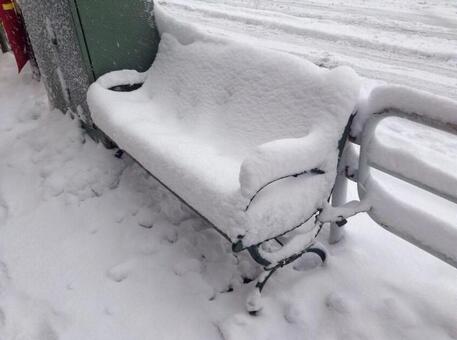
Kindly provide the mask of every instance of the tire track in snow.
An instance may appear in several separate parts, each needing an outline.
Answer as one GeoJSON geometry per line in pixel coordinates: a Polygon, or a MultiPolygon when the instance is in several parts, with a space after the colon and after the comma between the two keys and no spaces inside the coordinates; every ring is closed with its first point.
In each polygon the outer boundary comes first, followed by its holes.
{"type": "MultiPolygon", "coordinates": [[[[333,7],[304,1],[296,2],[290,0],[282,1],[270,1],[262,3],[262,6],[256,9],[255,7],[245,7],[250,4],[236,2],[231,0],[230,2],[225,1],[221,2],[226,8],[236,10],[241,10],[246,13],[256,13],[254,14],[270,17],[278,17],[278,15],[286,19],[294,18],[331,21],[336,23],[374,28],[384,32],[389,31],[397,34],[400,26],[403,33],[408,33],[419,34],[424,37],[428,37],[448,39],[457,39],[457,23],[448,26],[430,10],[426,10],[425,14],[416,10],[413,12],[404,12],[394,11],[377,8],[347,6],[333,7]]],[[[205,4],[209,3],[204,0],[194,0],[193,3],[205,4]]]]}
{"type": "MultiPolygon", "coordinates": [[[[410,55],[435,59],[442,61],[448,61],[452,59],[457,59],[457,46],[455,51],[449,49],[447,45],[447,40],[434,41],[434,47],[429,48],[428,44],[422,43],[420,47],[416,44],[411,44],[407,42],[407,36],[402,34],[400,41],[388,41],[388,37],[378,36],[373,32],[367,32],[365,36],[362,31],[367,30],[366,26],[362,29],[357,26],[344,27],[343,25],[338,25],[340,29],[338,32],[335,24],[324,23],[324,24],[308,22],[297,22],[294,20],[281,20],[263,15],[262,16],[237,12],[230,13],[225,10],[213,9],[209,9],[206,7],[198,7],[180,3],[174,3],[169,6],[179,7],[188,12],[194,11],[206,16],[218,19],[234,21],[242,25],[245,24],[255,25],[259,27],[265,27],[271,30],[278,30],[290,35],[309,37],[316,39],[325,40],[338,44],[342,42],[361,48],[385,51],[406,56],[410,55]]],[[[400,32],[396,35],[400,36],[400,32]]]]}
{"type": "MultiPolygon", "coordinates": [[[[178,0],[164,2],[167,8],[175,14],[206,29],[215,33],[253,40],[268,47],[300,55],[320,65],[332,67],[341,64],[349,65],[356,69],[362,76],[415,87],[452,98],[457,98],[457,40],[448,40],[450,29],[446,26],[433,26],[436,32],[432,31],[422,38],[422,44],[435,44],[443,50],[444,45],[444,53],[434,53],[433,48],[428,47],[424,50],[417,49],[385,44],[378,44],[373,41],[366,44],[366,36],[359,39],[357,35],[363,27],[350,37],[338,34],[339,31],[348,31],[347,21],[351,22],[351,18],[338,22],[332,13],[343,11],[332,7],[325,12],[325,7],[318,5],[310,5],[310,8],[323,7],[322,19],[315,19],[319,22],[331,22],[332,30],[323,33],[311,27],[301,27],[298,20],[309,20],[286,14],[263,10],[264,6],[270,8],[279,1],[260,1],[262,10],[258,10],[236,1],[230,6],[219,3],[211,5],[208,1],[195,0],[189,5],[178,0]],[[455,49],[456,60],[447,61],[446,58],[452,57],[455,49]],[[291,22],[286,22],[289,16],[291,22]],[[240,13],[240,7],[244,12],[240,13]]],[[[379,34],[392,35],[397,42],[408,38],[408,33],[416,27],[405,26],[405,22],[392,22],[388,25],[398,25],[398,32],[391,30],[383,31],[384,26],[380,26],[379,34]]],[[[373,13],[374,9],[353,7],[350,12],[360,16],[373,13]]],[[[419,38],[426,27],[419,25],[419,31],[413,34],[419,38]]],[[[406,14],[401,12],[397,15],[406,20],[406,14]]],[[[284,4],[295,5],[294,1],[283,1],[284,4]]],[[[288,8],[287,11],[300,14],[297,10],[288,8]]],[[[418,13],[412,12],[411,19],[418,13]]],[[[371,22],[373,18],[367,17],[367,21],[371,22]]]]}

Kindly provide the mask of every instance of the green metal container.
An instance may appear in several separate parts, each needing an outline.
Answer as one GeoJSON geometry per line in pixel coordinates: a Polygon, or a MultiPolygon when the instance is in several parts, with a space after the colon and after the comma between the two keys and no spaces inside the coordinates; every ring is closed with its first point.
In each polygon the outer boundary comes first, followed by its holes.
{"type": "Polygon", "coordinates": [[[155,57],[159,41],[159,36],[154,24],[152,0],[20,0],[19,3],[23,13],[26,26],[50,101],[53,106],[80,119],[83,125],[94,139],[106,140],[102,133],[93,125],[86,101],[86,96],[89,85],[100,76],[110,71],[123,69],[148,70],[155,57]]]}
{"type": "Polygon", "coordinates": [[[153,1],[139,0],[72,0],[73,13],[77,27],[78,36],[84,56],[93,80],[110,71],[122,69],[134,69],[140,71],[146,71],[152,63],[157,50],[158,36],[154,25],[152,13],[153,9],[153,1]]]}

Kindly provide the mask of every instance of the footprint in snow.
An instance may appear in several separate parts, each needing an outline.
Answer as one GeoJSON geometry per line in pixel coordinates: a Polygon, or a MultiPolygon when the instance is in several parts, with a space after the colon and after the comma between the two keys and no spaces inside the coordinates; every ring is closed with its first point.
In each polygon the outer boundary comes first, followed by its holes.
{"type": "Polygon", "coordinates": [[[0,198],[0,224],[3,224],[7,220],[9,212],[8,211],[8,207],[6,203],[0,198]]]}
{"type": "Polygon", "coordinates": [[[176,264],[173,269],[176,275],[181,276],[185,275],[185,274],[190,272],[201,273],[202,269],[202,263],[196,259],[186,259],[176,264]]]}
{"type": "Polygon", "coordinates": [[[291,324],[298,324],[303,323],[304,318],[301,311],[300,310],[296,305],[290,304],[285,309],[284,313],[284,317],[287,322],[291,324]]]}
{"type": "Polygon", "coordinates": [[[152,255],[158,253],[159,249],[160,249],[158,244],[153,242],[148,242],[138,246],[138,248],[137,248],[140,254],[147,255],[152,255]]]}
{"type": "Polygon", "coordinates": [[[27,340],[31,339],[36,340],[58,340],[58,334],[54,326],[62,322],[61,316],[46,303],[33,299],[24,294],[13,289],[9,289],[2,299],[2,305],[0,309],[0,338],[10,339],[27,340]]]}
{"type": "Polygon", "coordinates": [[[3,290],[1,289],[10,279],[10,278],[7,265],[2,261],[0,259],[0,292],[3,290]]]}
{"type": "Polygon", "coordinates": [[[107,271],[106,276],[111,280],[115,282],[121,282],[128,278],[129,275],[132,269],[132,263],[130,262],[126,262],[114,266],[107,271]]]}
{"type": "Polygon", "coordinates": [[[173,227],[174,228],[167,228],[162,231],[162,239],[166,242],[170,244],[173,244],[177,242],[178,240],[178,234],[177,230],[173,227]]]}
{"type": "Polygon", "coordinates": [[[154,223],[154,222],[157,218],[156,214],[152,209],[144,208],[138,212],[136,216],[137,220],[139,226],[149,229],[153,227],[154,223]]]}
{"type": "Polygon", "coordinates": [[[334,311],[340,314],[344,314],[349,313],[350,309],[347,301],[343,297],[338,294],[334,293],[330,293],[326,298],[325,300],[325,304],[328,309],[332,311],[334,311]]]}

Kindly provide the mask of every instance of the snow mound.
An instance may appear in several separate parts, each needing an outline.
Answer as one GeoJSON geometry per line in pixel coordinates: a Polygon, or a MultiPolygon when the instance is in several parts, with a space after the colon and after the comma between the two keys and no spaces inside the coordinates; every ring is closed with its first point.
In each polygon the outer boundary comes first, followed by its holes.
{"type": "Polygon", "coordinates": [[[145,81],[140,89],[127,93],[109,91],[114,79],[123,84],[142,77],[134,72],[124,71],[112,73],[100,78],[89,90],[88,100],[95,123],[117,143],[175,192],[223,231],[232,241],[242,236],[244,245],[253,244],[286,231],[301,224],[315,212],[330,193],[335,178],[339,140],[350,115],[354,111],[359,91],[359,79],[352,69],[343,67],[328,71],[289,54],[252,47],[238,42],[211,37],[166,17],[159,8],[156,16],[162,35],[158,54],[149,71],[144,75],[145,81]],[[320,169],[320,173],[310,172],[316,168],[320,169]]]}

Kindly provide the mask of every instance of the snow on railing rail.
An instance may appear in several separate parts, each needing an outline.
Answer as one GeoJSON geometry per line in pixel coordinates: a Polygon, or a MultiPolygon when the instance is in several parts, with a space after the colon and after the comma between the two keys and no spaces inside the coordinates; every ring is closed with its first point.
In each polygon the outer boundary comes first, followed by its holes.
{"type": "MultiPolygon", "coordinates": [[[[400,86],[382,86],[373,90],[367,101],[360,106],[358,119],[353,126],[353,141],[360,146],[360,155],[357,168],[353,169],[353,162],[348,161],[344,171],[347,177],[357,182],[360,200],[370,200],[371,208],[367,214],[379,225],[452,265],[457,268],[457,158],[448,155],[445,161],[434,148],[440,141],[431,141],[433,133],[457,142],[457,102],[400,86]],[[395,130],[396,123],[409,121],[411,134],[419,138],[415,141],[408,141],[408,137],[395,130]],[[390,121],[395,123],[391,132],[383,137],[378,128],[390,121]],[[412,202],[420,195],[428,195],[429,204],[416,204],[412,202]],[[440,216],[442,206],[447,206],[454,212],[447,216],[440,216]],[[400,195],[393,189],[403,185],[412,191],[403,191],[400,195]],[[391,182],[390,187],[384,186],[378,175],[391,182]],[[427,144],[429,152],[421,152],[420,144],[427,144]]],[[[345,178],[340,176],[334,194],[340,198],[345,196],[345,178]]],[[[337,226],[332,226],[331,241],[336,241],[342,236],[337,226]]]]}

